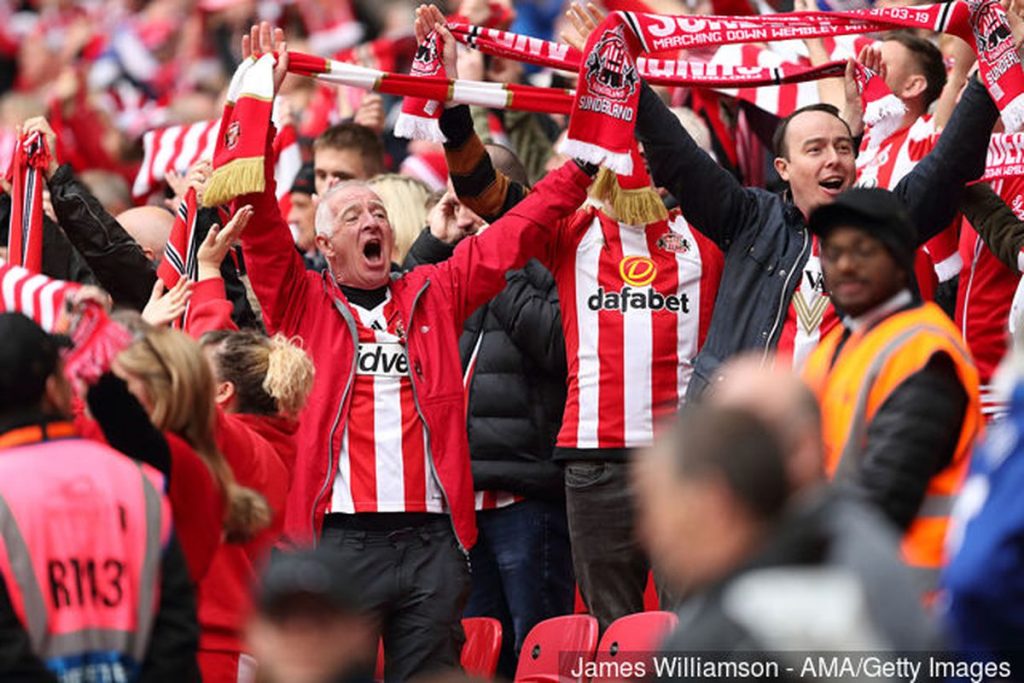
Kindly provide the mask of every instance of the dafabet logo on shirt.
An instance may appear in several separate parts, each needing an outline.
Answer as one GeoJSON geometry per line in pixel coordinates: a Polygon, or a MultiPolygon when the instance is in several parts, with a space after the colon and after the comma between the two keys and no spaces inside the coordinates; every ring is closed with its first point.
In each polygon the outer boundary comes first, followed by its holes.
{"type": "Polygon", "coordinates": [[[664,310],[675,313],[690,313],[689,298],[685,293],[680,295],[660,293],[650,286],[658,275],[657,267],[652,259],[641,256],[627,256],[620,261],[619,268],[620,277],[626,285],[619,292],[607,291],[601,286],[587,300],[588,309],[595,311],[618,311],[624,314],[630,310],[642,310],[659,311],[664,310]]]}
{"type": "Polygon", "coordinates": [[[641,256],[627,256],[620,261],[619,268],[620,277],[625,283],[635,287],[643,287],[652,283],[657,275],[657,268],[653,260],[649,258],[641,256]]]}

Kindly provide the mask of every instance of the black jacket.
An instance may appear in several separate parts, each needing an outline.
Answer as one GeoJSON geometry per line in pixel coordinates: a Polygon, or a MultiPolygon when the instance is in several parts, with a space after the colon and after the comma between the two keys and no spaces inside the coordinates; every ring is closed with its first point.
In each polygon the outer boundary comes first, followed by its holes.
{"type": "MultiPolygon", "coordinates": [[[[642,142],[655,184],[666,188],[676,198],[687,221],[722,248],[725,260],[721,284],[705,343],[696,357],[687,396],[692,399],[700,395],[708,384],[718,379],[720,363],[743,351],[771,352],[778,343],[787,311],[811,251],[811,240],[800,211],[783,196],[755,188],[744,188],[696,145],[657,95],[645,83],[641,95],[636,124],[636,137],[642,142]]],[[[983,173],[988,140],[999,113],[983,86],[972,79],[933,150],[892,191],[905,204],[917,230],[921,245],[947,226],[958,210],[965,184],[983,173]]]]}
{"type": "MultiPolygon", "coordinates": [[[[43,223],[42,274],[55,279],[86,284],[98,284],[97,279],[84,260],[71,244],[59,226],[44,214],[43,223]]],[[[10,221],[11,197],[5,193],[0,193],[0,246],[7,246],[8,234],[7,227],[10,221]]]]}
{"type": "Polygon", "coordinates": [[[156,280],[156,268],[147,258],[139,245],[75,176],[69,165],[63,164],[49,179],[51,200],[59,223],[75,248],[87,262],[102,286],[111,296],[116,304],[141,311],[147,303],[156,280]]]}
{"type": "MultiPolygon", "coordinates": [[[[147,304],[157,277],[157,268],[145,255],[140,246],[104,208],[83,183],[75,177],[69,165],[65,164],[58,168],[49,181],[52,203],[59,222],[71,243],[88,264],[100,284],[112,297],[116,305],[142,311],[147,304]]],[[[230,254],[221,265],[227,296],[233,305],[232,318],[239,327],[262,330],[262,325],[250,306],[241,277],[245,274],[244,265],[239,255],[237,268],[230,254]]],[[[216,208],[199,210],[196,221],[197,239],[202,240],[212,225],[221,221],[216,208]]]]}
{"type": "MultiPolygon", "coordinates": [[[[475,490],[502,490],[537,499],[560,500],[564,494],[562,471],[551,459],[565,404],[567,367],[557,291],[553,277],[538,261],[532,260],[521,270],[509,272],[507,288],[467,318],[459,343],[464,372],[478,342],[479,346],[469,391],[467,428],[475,490]]],[[[425,229],[412,247],[405,261],[406,267],[443,261],[451,255],[453,248],[434,237],[425,229]]]]}
{"type": "MultiPolygon", "coordinates": [[[[679,610],[680,626],[664,642],[660,652],[676,655],[697,654],[711,661],[752,661],[761,657],[780,663],[779,680],[800,680],[802,658],[810,650],[846,650],[866,636],[879,648],[907,652],[939,649],[940,637],[925,614],[910,571],[899,557],[899,538],[871,508],[820,489],[792,502],[786,516],[763,536],[762,544],[747,560],[698,593],[689,597],[679,610]],[[793,603],[805,606],[793,612],[793,603]],[[795,667],[787,673],[786,665],[795,667]]],[[[692,676],[670,675],[658,680],[692,680],[692,676]]],[[[719,680],[735,680],[726,674],[719,680]]]]}

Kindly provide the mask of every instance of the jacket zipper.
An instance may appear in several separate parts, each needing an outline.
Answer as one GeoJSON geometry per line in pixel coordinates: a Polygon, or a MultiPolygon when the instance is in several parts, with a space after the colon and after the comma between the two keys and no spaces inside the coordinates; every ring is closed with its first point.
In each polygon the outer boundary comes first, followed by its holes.
{"type": "Polygon", "coordinates": [[[961,329],[961,333],[965,341],[967,340],[967,333],[966,326],[968,319],[968,312],[969,308],[970,294],[973,288],[973,282],[981,250],[982,239],[980,235],[976,235],[971,266],[971,270],[966,289],[964,300],[964,308],[962,314],[961,329]]]}
{"type": "Polygon", "coordinates": [[[348,394],[351,388],[356,371],[358,356],[358,332],[351,314],[332,292],[328,292],[331,299],[348,326],[354,345],[351,370],[338,407],[338,411],[330,431],[327,447],[328,451],[328,466],[324,482],[313,502],[311,513],[311,529],[313,533],[313,546],[317,545],[315,518],[319,503],[330,486],[334,464],[333,439],[341,420],[348,394]]]}
{"type": "MultiPolygon", "coordinates": [[[[422,369],[418,359],[411,366],[410,380],[414,405],[426,431],[429,454],[428,460],[432,474],[440,490],[448,511],[448,515],[454,537],[459,549],[468,560],[469,553],[462,543],[454,523],[454,509],[451,504],[443,483],[434,463],[433,451],[430,447],[431,439],[429,426],[419,403],[416,377],[421,375],[422,369]]],[[[410,311],[408,326],[408,334],[412,335],[413,327],[413,320],[419,299],[430,284],[430,280],[428,278],[415,296],[410,311]]]]}
{"type": "Polygon", "coordinates": [[[771,348],[772,339],[773,340],[785,310],[785,301],[789,283],[794,273],[798,270],[802,269],[801,262],[808,244],[808,232],[805,226],[802,232],[803,238],[803,242],[798,259],[787,275],[780,298],[779,306],[775,321],[770,333],[765,341],[765,346],[762,358],[762,364],[766,361],[771,348]]]}

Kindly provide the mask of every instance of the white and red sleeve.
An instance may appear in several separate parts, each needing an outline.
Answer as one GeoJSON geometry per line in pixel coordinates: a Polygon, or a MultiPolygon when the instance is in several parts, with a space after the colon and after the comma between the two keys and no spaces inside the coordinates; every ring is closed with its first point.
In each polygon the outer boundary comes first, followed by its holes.
{"type": "Polygon", "coordinates": [[[50,332],[59,318],[66,298],[81,287],[77,284],[53,279],[41,274],[33,273],[23,268],[0,261],[0,312],[19,312],[35,321],[45,330],[50,332]]]}

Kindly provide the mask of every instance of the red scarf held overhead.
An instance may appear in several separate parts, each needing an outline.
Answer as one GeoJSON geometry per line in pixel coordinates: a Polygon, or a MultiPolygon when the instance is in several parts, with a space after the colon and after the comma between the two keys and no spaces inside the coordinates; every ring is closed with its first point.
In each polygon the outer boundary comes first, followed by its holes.
{"type": "MultiPolygon", "coordinates": [[[[394,130],[396,137],[443,142],[444,138],[439,126],[439,119],[443,109],[443,104],[441,100],[407,96],[403,100],[401,111],[394,130]]],[[[415,78],[433,77],[438,78],[447,78],[442,59],[443,42],[435,31],[431,31],[417,48],[409,75],[415,78]]]]}
{"type": "Polygon", "coordinates": [[[957,35],[975,46],[981,75],[1009,130],[1018,130],[1024,123],[1024,75],[1003,10],[995,0],[957,0],[949,4],[839,12],[800,12],[759,17],[690,17],[616,12],[607,16],[588,38],[568,132],[560,151],[593,163],[604,164],[621,173],[630,172],[628,150],[633,134],[640,89],[631,87],[636,78],[636,60],[641,51],[650,53],[702,46],[867,33],[896,28],[923,28],[957,35]]]}
{"type": "Polygon", "coordinates": [[[8,233],[8,262],[13,265],[19,265],[34,273],[41,273],[42,265],[44,171],[50,161],[50,154],[43,136],[37,132],[31,132],[20,137],[17,142],[9,173],[12,203],[8,233]]]}
{"type": "MultiPolygon", "coordinates": [[[[673,86],[688,85],[707,87],[753,87],[791,83],[844,76],[845,61],[834,61],[815,67],[807,67],[795,64],[782,64],[776,67],[762,67],[755,63],[737,65],[708,63],[704,61],[680,59],[664,59],[640,56],[636,60],[636,67],[641,77],[652,84],[673,86]]],[[[448,27],[458,41],[485,54],[539,66],[567,71],[578,71],[583,60],[583,53],[571,46],[515,33],[460,23],[450,23],[448,27]]]]}
{"type": "Polygon", "coordinates": [[[269,132],[272,109],[274,54],[267,53],[258,58],[251,57],[243,61],[233,76],[228,91],[213,159],[213,171],[203,197],[203,204],[208,207],[223,204],[240,195],[263,191],[265,184],[264,169],[267,137],[269,132]]]}
{"type": "MultiPolygon", "coordinates": [[[[449,98],[429,99],[414,97],[405,97],[403,101],[402,108],[394,129],[396,137],[444,143],[445,139],[440,130],[439,121],[443,108],[443,102],[449,98]]],[[[443,40],[432,30],[425,38],[423,42],[417,46],[410,72],[412,77],[447,77],[443,62],[443,40]]],[[[484,26],[495,30],[499,27],[506,27],[513,21],[513,16],[509,8],[498,2],[488,2],[488,15],[484,21],[484,26]]],[[[466,18],[457,14],[449,17],[448,22],[465,22],[466,18]]]]}

